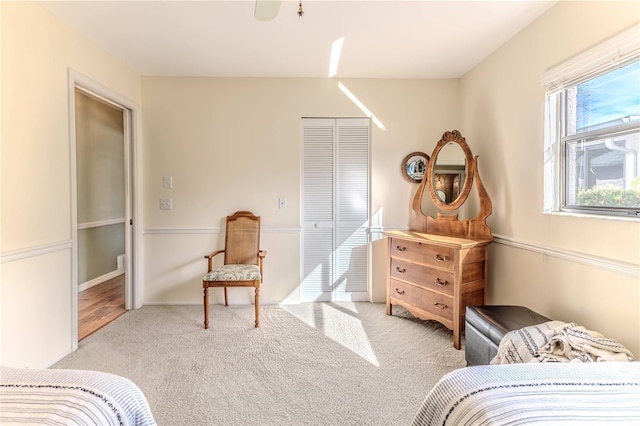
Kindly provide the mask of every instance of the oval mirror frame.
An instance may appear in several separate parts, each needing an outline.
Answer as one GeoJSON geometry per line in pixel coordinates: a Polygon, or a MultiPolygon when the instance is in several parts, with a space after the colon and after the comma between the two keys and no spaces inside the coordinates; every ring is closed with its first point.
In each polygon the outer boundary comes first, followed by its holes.
{"type": "Polygon", "coordinates": [[[450,211],[459,208],[466,200],[471,190],[474,175],[473,164],[473,159],[471,151],[465,139],[457,129],[443,134],[442,138],[437,144],[431,156],[432,161],[428,162],[426,174],[428,180],[427,185],[429,193],[435,205],[441,210],[450,211]],[[465,158],[465,177],[463,186],[457,198],[450,203],[443,202],[437,194],[435,187],[435,171],[438,155],[443,148],[450,143],[458,144],[462,150],[465,158]]]}
{"type": "Polygon", "coordinates": [[[419,183],[422,181],[425,174],[430,157],[426,154],[422,152],[413,152],[404,157],[401,163],[401,171],[403,176],[409,181],[413,183],[419,183]],[[415,167],[422,160],[423,166],[422,164],[423,170],[420,174],[420,167],[415,167]]]}

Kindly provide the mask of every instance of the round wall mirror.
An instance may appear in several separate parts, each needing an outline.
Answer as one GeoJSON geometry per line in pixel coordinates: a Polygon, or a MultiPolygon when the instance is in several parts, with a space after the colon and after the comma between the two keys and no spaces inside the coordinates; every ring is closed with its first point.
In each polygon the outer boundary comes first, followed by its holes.
{"type": "Polygon", "coordinates": [[[411,182],[416,183],[421,183],[427,169],[427,165],[429,161],[429,157],[427,154],[420,152],[413,152],[404,157],[401,163],[401,170],[404,177],[411,182]]]}
{"type": "Polygon", "coordinates": [[[473,178],[470,168],[473,159],[471,152],[464,138],[456,131],[446,132],[436,146],[431,156],[432,161],[428,165],[426,172],[429,178],[428,187],[431,198],[440,209],[447,210],[454,210],[461,206],[465,201],[471,189],[473,178]]]}

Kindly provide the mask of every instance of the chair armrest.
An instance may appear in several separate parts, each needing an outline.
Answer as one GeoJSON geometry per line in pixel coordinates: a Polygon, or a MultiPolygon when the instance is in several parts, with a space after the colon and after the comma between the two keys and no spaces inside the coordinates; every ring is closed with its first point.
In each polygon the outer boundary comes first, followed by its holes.
{"type": "Polygon", "coordinates": [[[208,255],[204,256],[204,258],[208,259],[212,258],[217,255],[225,252],[225,250],[217,250],[208,255]]]}
{"type": "Polygon", "coordinates": [[[260,270],[260,274],[261,278],[260,277],[260,282],[262,282],[263,272],[263,260],[266,256],[267,255],[267,251],[265,250],[259,250],[258,255],[258,261],[260,270]]]}
{"type": "Polygon", "coordinates": [[[212,259],[217,255],[225,252],[225,250],[217,250],[208,255],[204,256],[205,259],[208,259],[208,271],[206,272],[212,272],[212,259]]]}

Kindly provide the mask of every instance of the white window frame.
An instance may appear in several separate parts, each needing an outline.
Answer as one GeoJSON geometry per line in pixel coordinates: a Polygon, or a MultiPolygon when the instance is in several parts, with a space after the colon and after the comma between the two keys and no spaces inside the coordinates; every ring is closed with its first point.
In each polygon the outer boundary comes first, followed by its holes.
{"type": "MultiPolygon", "coordinates": [[[[640,221],[640,210],[633,209],[585,208],[570,208],[562,205],[564,197],[565,157],[565,143],[577,140],[575,135],[567,136],[564,129],[565,117],[562,116],[564,99],[563,94],[565,89],[611,71],[640,59],[640,25],[636,25],[579,55],[545,72],[540,79],[540,84],[545,88],[544,165],[544,201],[543,212],[548,213],[581,213],[598,217],[625,217],[640,221]]],[[[596,130],[578,135],[584,139],[628,133],[640,130],[640,123],[635,122],[614,127],[610,127],[603,132],[596,130]]]]}

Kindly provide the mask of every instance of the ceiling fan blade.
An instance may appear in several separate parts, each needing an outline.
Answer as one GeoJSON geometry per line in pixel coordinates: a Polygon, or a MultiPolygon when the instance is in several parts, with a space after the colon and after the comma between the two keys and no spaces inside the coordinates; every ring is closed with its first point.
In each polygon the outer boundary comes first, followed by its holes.
{"type": "Polygon", "coordinates": [[[281,2],[281,0],[256,0],[255,5],[255,10],[254,15],[257,20],[265,22],[274,19],[278,14],[281,2]]]}

